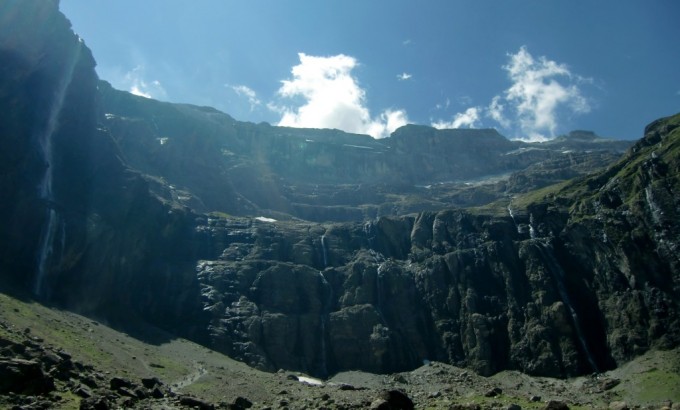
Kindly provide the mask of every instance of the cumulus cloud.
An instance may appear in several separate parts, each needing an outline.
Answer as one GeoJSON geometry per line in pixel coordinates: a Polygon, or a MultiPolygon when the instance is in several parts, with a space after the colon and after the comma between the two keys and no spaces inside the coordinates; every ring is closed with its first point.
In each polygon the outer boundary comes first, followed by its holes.
{"type": "Polygon", "coordinates": [[[477,107],[472,107],[461,113],[457,113],[454,117],[451,122],[440,121],[432,123],[432,126],[439,129],[454,128],[476,128],[479,124],[481,108],[477,107]]]}
{"type": "Polygon", "coordinates": [[[348,132],[368,134],[376,138],[387,137],[392,131],[408,122],[406,112],[402,110],[386,110],[373,119],[366,105],[365,92],[351,72],[358,64],[355,58],[343,54],[327,57],[318,57],[299,53],[300,63],[292,68],[292,79],[284,80],[277,94],[284,99],[298,101],[298,105],[292,106],[268,105],[282,115],[278,125],[305,128],[334,128],[348,132]]]}
{"type": "Polygon", "coordinates": [[[563,64],[559,64],[544,57],[535,58],[527,51],[526,47],[522,47],[516,54],[510,56],[510,64],[504,67],[513,83],[511,87],[505,91],[505,100],[514,107],[521,130],[525,132],[531,139],[544,137],[546,132],[550,136],[554,135],[557,124],[559,109],[564,108],[573,113],[586,113],[590,111],[590,107],[577,84],[584,79],[571,73],[567,66],[563,64]]]}
{"type": "Polygon", "coordinates": [[[158,80],[145,80],[144,66],[139,65],[127,72],[122,78],[123,88],[128,89],[129,92],[135,95],[147,98],[164,99],[167,97],[165,90],[158,80]]]}
{"type": "Polygon", "coordinates": [[[505,104],[503,99],[499,96],[493,97],[491,102],[486,109],[486,115],[493,120],[499,124],[503,128],[509,128],[512,122],[505,117],[505,104]]]}
{"type": "Polygon", "coordinates": [[[408,124],[408,119],[405,111],[401,110],[385,110],[380,115],[378,119],[371,122],[370,123],[365,133],[374,137],[375,138],[380,138],[389,136],[393,131],[402,126],[408,124]]]}
{"type": "Polygon", "coordinates": [[[590,81],[571,72],[567,65],[550,60],[543,56],[534,58],[523,45],[517,53],[508,55],[509,63],[503,67],[511,81],[511,86],[501,94],[494,96],[488,105],[468,108],[465,112],[456,114],[450,122],[438,121],[432,126],[445,126],[451,128],[457,128],[462,126],[475,127],[479,125],[481,117],[488,118],[510,132],[518,134],[518,138],[530,140],[543,140],[554,136],[560,120],[564,115],[576,115],[590,112],[591,107],[579,86],[590,81]]]}
{"type": "Polygon", "coordinates": [[[412,75],[408,73],[404,72],[398,75],[397,74],[397,79],[401,81],[404,81],[409,79],[412,78],[412,75]]]}
{"type": "Polygon", "coordinates": [[[256,92],[247,86],[243,85],[227,85],[227,87],[231,88],[238,96],[247,98],[250,105],[250,110],[253,111],[255,107],[261,105],[261,102],[257,96],[256,92]]]}

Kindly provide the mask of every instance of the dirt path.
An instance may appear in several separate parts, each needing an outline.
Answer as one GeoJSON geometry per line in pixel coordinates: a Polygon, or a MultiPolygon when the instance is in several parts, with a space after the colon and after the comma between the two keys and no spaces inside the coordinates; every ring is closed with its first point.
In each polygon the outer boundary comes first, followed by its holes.
{"type": "Polygon", "coordinates": [[[195,363],[195,371],[191,373],[177,381],[172,384],[172,387],[179,390],[183,389],[195,383],[202,377],[208,374],[207,369],[198,363],[195,363]]]}

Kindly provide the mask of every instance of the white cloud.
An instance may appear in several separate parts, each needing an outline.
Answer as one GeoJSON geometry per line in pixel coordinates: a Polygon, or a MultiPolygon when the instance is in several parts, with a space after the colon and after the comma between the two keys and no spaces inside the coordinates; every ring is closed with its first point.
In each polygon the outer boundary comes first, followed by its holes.
{"type": "Polygon", "coordinates": [[[590,112],[591,108],[589,102],[582,92],[579,85],[590,81],[571,72],[567,66],[548,59],[543,56],[535,59],[523,45],[517,53],[508,55],[510,59],[509,64],[503,67],[512,83],[502,94],[494,96],[486,107],[470,107],[465,112],[456,114],[450,122],[441,121],[431,124],[436,127],[455,128],[464,127],[477,127],[482,117],[488,118],[510,132],[518,134],[520,139],[535,140],[543,140],[553,136],[563,115],[581,114],[590,112]]]}
{"type": "Polygon", "coordinates": [[[412,78],[412,75],[408,73],[404,72],[401,74],[397,75],[397,79],[401,81],[404,81],[409,79],[412,78]]]}
{"type": "Polygon", "coordinates": [[[479,124],[481,108],[479,107],[471,107],[462,113],[458,113],[454,116],[453,120],[449,122],[441,121],[436,122],[432,123],[432,126],[439,129],[454,128],[476,128],[479,124]]]}
{"type": "Polygon", "coordinates": [[[135,95],[147,98],[152,98],[150,93],[144,92],[138,85],[134,85],[130,88],[129,92],[135,95]]]}
{"type": "Polygon", "coordinates": [[[299,52],[300,63],[292,68],[292,79],[282,81],[282,85],[278,91],[279,96],[286,99],[303,99],[299,106],[292,106],[267,105],[282,115],[278,125],[305,128],[335,128],[348,132],[368,134],[376,138],[386,137],[399,126],[406,124],[408,120],[405,110],[385,110],[373,120],[366,105],[365,91],[351,73],[358,63],[352,56],[340,55],[325,57],[310,56],[299,52]]]}
{"type": "Polygon", "coordinates": [[[505,106],[500,96],[494,96],[491,102],[488,106],[486,110],[486,115],[496,122],[500,124],[504,128],[509,128],[512,122],[505,117],[505,106]]]}
{"type": "Polygon", "coordinates": [[[408,124],[408,119],[405,111],[401,110],[385,110],[380,114],[379,119],[371,122],[365,133],[374,137],[375,138],[380,138],[389,136],[392,132],[398,128],[408,124]]]}
{"type": "Polygon", "coordinates": [[[161,99],[165,99],[167,95],[160,82],[156,80],[147,81],[144,77],[144,66],[139,65],[126,73],[121,80],[122,88],[128,89],[129,92],[135,95],[147,98],[161,99]]]}
{"type": "Polygon", "coordinates": [[[238,96],[242,96],[247,98],[250,105],[250,110],[253,111],[255,107],[261,105],[261,102],[257,96],[256,92],[250,88],[244,85],[227,85],[227,87],[231,88],[238,96]]]}
{"type": "Polygon", "coordinates": [[[521,130],[531,139],[553,135],[557,127],[558,115],[558,110],[563,107],[575,114],[590,112],[590,107],[577,84],[570,84],[570,80],[574,79],[578,82],[581,78],[571,73],[566,65],[557,63],[544,57],[536,59],[527,51],[526,47],[522,47],[516,54],[510,56],[510,64],[504,67],[513,83],[511,87],[505,91],[505,100],[514,107],[521,130]],[[561,83],[558,79],[566,80],[561,83]]]}

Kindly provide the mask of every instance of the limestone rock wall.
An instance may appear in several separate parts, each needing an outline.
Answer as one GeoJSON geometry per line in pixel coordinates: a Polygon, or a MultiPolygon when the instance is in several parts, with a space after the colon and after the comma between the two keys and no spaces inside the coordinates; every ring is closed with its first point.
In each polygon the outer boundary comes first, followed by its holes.
{"type": "MultiPolygon", "coordinates": [[[[322,376],[351,368],[384,373],[414,368],[426,360],[441,360],[488,374],[512,368],[538,375],[567,376],[611,368],[652,348],[668,348],[680,344],[680,264],[678,248],[680,239],[680,116],[655,121],[621,160],[600,172],[560,185],[467,211],[427,205],[431,199],[393,204],[391,199],[419,193],[413,186],[384,189],[405,154],[420,146],[403,170],[422,169],[408,184],[431,178],[445,178],[463,170],[488,170],[490,160],[472,165],[460,151],[466,131],[439,132],[427,127],[404,127],[389,144],[335,131],[282,129],[238,122],[212,109],[144,101],[112,91],[97,80],[92,56],[52,1],[25,0],[9,7],[11,24],[0,26],[0,105],[0,192],[0,278],[39,300],[100,317],[115,325],[152,323],[169,331],[169,337],[186,336],[263,369],[285,368],[322,376]],[[293,218],[296,208],[322,219],[358,219],[362,222],[312,223],[293,218]],[[151,115],[164,114],[161,124],[177,134],[158,134],[147,125],[151,115]],[[285,218],[251,218],[229,214],[257,216],[262,209],[285,218]],[[300,189],[292,182],[312,173],[314,181],[300,189]],[[188,145],[205,156],[179,156],[188,145]],[[435,157],[444,147],[457,152],[451,157],[435,157]],[[371,188],[346,183],[361,177],[371,188]],[[176,167],[167,167],[167,159],[178,159],[176,167]]],[[[533,163],[537,150],[506,151],[517,147],[491,130],[482,130],[479,141],[464,144],[483,159],[503,157],[498,171],[533,163]]]]}

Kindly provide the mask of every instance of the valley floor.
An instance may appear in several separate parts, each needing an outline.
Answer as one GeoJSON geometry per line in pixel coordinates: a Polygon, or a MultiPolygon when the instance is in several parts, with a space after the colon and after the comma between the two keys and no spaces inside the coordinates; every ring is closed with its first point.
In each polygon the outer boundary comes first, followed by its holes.
{"type": "Polygon", "coordinates": [[[410,372],[388,375],[348,372],[338,374],[326,381],[318,381],[301,374],[282,370],[273,374],[259,371],[191,342],[171,336],[159,330],[147,328],[137,337],[113,329],[100,322],[70,312],[49,308],[29,300],[22,300],[0,293],[0,408],[32,409],[125,408],[164,409],[181,408],[328,409],[379,408],[380,403],[401,398],[386,392],[400,390],[420,409],[474,409],[551,408],[550,403],[561,402],[572,408],[626,408],[622,402],[629,408],[676,408],[680,402],[680,349],[651,352],[608,373],[565,380],[532,377],[516,372],[506,371],[487,378],[467,370],[436,362],[428,363],[410,372]]]}

